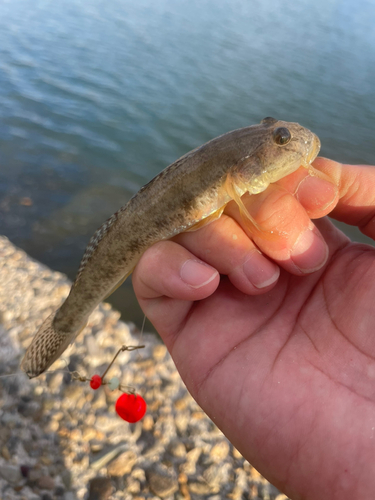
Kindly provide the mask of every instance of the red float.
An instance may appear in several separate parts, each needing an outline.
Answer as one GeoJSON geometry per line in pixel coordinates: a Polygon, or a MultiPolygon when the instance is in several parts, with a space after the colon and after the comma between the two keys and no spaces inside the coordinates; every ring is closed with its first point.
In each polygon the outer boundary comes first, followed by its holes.
{"type": "Polygon", "coordinates": [[[90,381],[90,387],[95,390],[99,388],[102,384],[102,378],[98,375],[93,375],[90,381]]]}
{"type": "Polygon", "coordinates": [[[146,412],[147,405],[144,399],[140,395],[134,394],[123,393],[118,399],[115,406],[116,411],[119,416],[124,420],[130,423],[135,423],[142,419],[146,412]]]}

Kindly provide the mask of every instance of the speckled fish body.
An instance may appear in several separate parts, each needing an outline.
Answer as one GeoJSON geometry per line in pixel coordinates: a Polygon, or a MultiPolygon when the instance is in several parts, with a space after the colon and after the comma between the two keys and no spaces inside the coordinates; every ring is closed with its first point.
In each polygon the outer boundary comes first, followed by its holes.
{"type": "Polygon", "coordinates": [[[233,199],[241,206],[241,196],[246,192],[255,194],[265,190],[270,183],[275,182],[303,166],[308,167],[319,152],[320,142],[315,134],[296,123],[290,123],[267,118],[259,124],[230,132],[216,138],[188,153],[169,166],[142,188],[130,201],[103,224],[90,240],[68,297],[59,309],[43,322],[26,353],[21,366],[30,378],[37,376],[47,369],[62,353],[86,324],[93,309],[116,289],[131,273],[145,250],[155,243],[172,237],[184,231],[203,225],[220,216],[227,203],[233,199]]]}

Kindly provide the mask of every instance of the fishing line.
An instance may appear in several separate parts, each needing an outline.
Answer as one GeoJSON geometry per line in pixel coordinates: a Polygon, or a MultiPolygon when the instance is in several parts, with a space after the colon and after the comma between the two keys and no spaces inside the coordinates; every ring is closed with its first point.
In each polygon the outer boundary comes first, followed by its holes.
{"type": "MultiPolygon", "coordinates": [[[[71,371],[65,368],[64,369],[48,370],[43,373],[56,373],[61,372],[70,374],[72,380],[83,382],[89,382],[90,387],[94,390],[98,389],[102,386],[107,385],[110,391],[118,390],[122,393],[116,402],[115,407],[116,413],[124,420],[130,423],[134,423],[143,418],[147,408],[147,404],[141,395],[137,394],[134,388],[130,386],[125,386],[121,384],[118,377],[113,377],[107,381],[106,376],[119,355],[123,352],[127,351],[129,352],[145,348],[145,345],[123,345],[118,350],[104,371],[102,375],[95,374],[90,377],[85,375],[81,375],[78,371],[71,371]]],[[[15,373],[0,375],[0,379],[8,379],[11,377],[18,377],[24,374],[21,370],[15,373]]],[[[4,404],[7,404],[8,400],[11,396],[11,390],[3,385],[5,392],[4,404]]]]}
{"type": "Polygon", "coordinates": [[[143,320],[140,334],[141,340],[142,342],[143,340],[143,336],[145,324],[146,319],[146,315],[144,313],[143,320]]]}

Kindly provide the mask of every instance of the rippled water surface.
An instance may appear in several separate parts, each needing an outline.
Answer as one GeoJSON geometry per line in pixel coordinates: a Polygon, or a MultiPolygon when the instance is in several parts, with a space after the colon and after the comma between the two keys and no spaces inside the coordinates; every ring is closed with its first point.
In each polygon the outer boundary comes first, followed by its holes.
{"type": "MultiPolygon", "coordinates": [[[[258,122],[268,115],[299,122],[315,131],[322,141],[322,155],[346,162],[375,164],[375,4],[369,0],[324,0],[291,2],[264,0],[179,0],[131,1],[123,0],[66,0],[59,2],[44,0],[0,0],[0,231],[36,258],[73,278],[87,241],[96,228],[137,190],[163,168],[187,151],[226,131],[258,122]]],[[[129,283],[114,295],[114,304],[124,312],[124,318],[141,322],[129,283]]]]}

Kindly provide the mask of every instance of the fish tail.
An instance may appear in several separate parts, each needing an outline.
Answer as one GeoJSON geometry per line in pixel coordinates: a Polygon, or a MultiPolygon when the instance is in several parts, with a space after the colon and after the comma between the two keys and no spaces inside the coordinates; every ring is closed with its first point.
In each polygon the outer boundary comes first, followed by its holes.
{"type": "Polygon", "coordinates": [[[25,354],[21,364],[21,369],[26,373],[29,378],[35,378],[49,368],[52,364],[62,353],[68,346],[79,332],[66,332],[58,331],[55,327],[53,321],[55,317],[55,313],[51,313],[44,321],[37,332],[25,354]]]}

